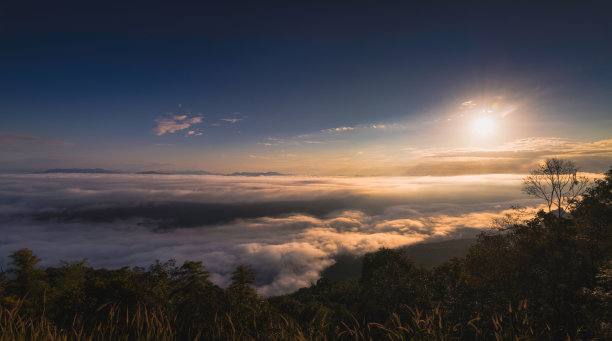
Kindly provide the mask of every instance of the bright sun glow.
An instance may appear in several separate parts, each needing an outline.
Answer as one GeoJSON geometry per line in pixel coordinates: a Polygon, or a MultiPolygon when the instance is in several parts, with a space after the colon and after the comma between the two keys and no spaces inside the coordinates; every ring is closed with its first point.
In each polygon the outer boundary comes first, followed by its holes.
{"type": "Polygon", "coordinates": [[[492,132],[494,127],[494,124],[492,119],[488,117],[480,117],[475,121],[474,126],[474,131],[479,134],[484,135],[488,134],[492,132]]]}

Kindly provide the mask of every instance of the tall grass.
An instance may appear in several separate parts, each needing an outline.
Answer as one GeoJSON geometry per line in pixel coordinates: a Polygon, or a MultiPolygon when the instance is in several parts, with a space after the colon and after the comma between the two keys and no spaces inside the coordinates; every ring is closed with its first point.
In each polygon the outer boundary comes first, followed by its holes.
{"type": "Polygon", "coordinates": [[[367,323],[360,323],[354,318],[352,324],[342,323],[339,331],[336,336],[343,339],[364,340],[377,340],[381,339],[390,340],[483,340],[534,340],[551,339],[550,329],[542,330],[538,333],[534,329],[527,308],[527,300],[522,300],[514,308],[510,303],[506,312],[495,314],[489,319],[478,316],[464,323],[445,320],[443,311],[438,307],[428,311],[424,311],[414,307],[408,307],[409,314],[406,320],[402,320],[398,314],[394,313],[385,324],[373,322],[367,323]]]}
{"type": "Polygon", "coordinates": [[[206,328],[185,331],[176,329],[177,321],[175,316],[168,316],[162,309],[147,307],[142,305],[132,311],[114,304],[106,304],[100,307],[97,312],[101,317],[97,322],[87,322],[79,314],[74,317],[69,327],[60,328],[44,315],[35,317],[20,312],[22,301],[18,301],[11,309],[0,306],[0,341],[29,340],[217,340],[378,340],[530,340],[551,339],[550,330],[534,330],[527,307],[527,301],[523,300],[516,305],[509,304],[507,311],[485,318],[478,316],[468,321],[461,323],[445,320],[443,311],[439,307],[426,311],[413,307],[408,308],[409,314],[402,319],[398,314],[392,314],[386,323],[367,322],[354,317],[350,320],[333,325],[325,312],[318,314],[306,324],[301,324],[281,314],[267,312],[265,316],[254,317],[247,325],[236,323],[230,314],[215,317],[206,328]]]}
{"type": "Polygon", "coordinates": [[[123,310],[116,305],[109,304],[101,306],[98,310],[105,317],[98,323],[88,323],[79,315],[74,316],[71,326],[67,328],[61,328],[56,325],[43,314],[37,317],[32,316],[20,312],[23,300],[19,300],[11,309],[0,306],[0,341],[25,340],[163,340],[176,340],[176,334],[173,328],[174,322],[159,309],[151,309],[145,306],[139,306],[135,311],[123,310]]]}

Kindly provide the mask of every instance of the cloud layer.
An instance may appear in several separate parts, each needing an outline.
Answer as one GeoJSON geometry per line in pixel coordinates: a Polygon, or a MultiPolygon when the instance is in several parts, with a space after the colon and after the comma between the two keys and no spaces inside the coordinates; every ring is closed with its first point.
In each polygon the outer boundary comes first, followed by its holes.
{"type": "Polygon", "coordinates": [[[260,178],[187,175],[65,174],[39,175],[0,175],[0,231],[4,237],[0,242],[0,262],[6,267],[8,254],[22,247],[30,248],[45,261],[44,265],[58,265],[57,261],[87,258],[93,266],[119,267],[126,265],[146,266],[156,259],[202,260],[211,273],[213,281],[222,286],[229,284],[230,272],[239,264],[252,264],[258,272],[258,290],[263,295],[275,295],[290,292],[316,281],[321,271],[333,264],[335,255],[347,253],[361,254],[383,247],[395,247],[433,239],[459,237],[476,234],[512,204],[535,204],[520,195],[520,177],[511,175],[470,177],[336,178],[281,176],[260,178]]]}

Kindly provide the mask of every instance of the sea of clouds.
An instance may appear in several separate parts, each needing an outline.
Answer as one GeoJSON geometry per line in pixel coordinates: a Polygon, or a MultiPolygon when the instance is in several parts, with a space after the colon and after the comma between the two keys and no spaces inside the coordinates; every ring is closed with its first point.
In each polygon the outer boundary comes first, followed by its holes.
{"type": "Polygon", "coordinates": [[[471,237],[491,226],[492,219],[506,213],[511,205],[535,206],[538,202],[521,195],[521,175],[493,175],[438,177],[313,177],[281,176],[259,177],[196,175],[89,174],[0,174],[0,264],[5,270],[9,265],[9,254],[20,248],[29,248],[42,259],[42,266],[57,266],[60,260],[72,261],[87,258],[90,265],[97,267],[146,266],[157,260],[202,260],[216,285],[227,286],[233,269],[240,264],[251,264],[258,273],[257,290],[264,295],[284,294],[316,282],[322,270],[334,263],[334,257],[340,254],[361,254],[385,247],[397,247],[425,241],[471,237]]]}

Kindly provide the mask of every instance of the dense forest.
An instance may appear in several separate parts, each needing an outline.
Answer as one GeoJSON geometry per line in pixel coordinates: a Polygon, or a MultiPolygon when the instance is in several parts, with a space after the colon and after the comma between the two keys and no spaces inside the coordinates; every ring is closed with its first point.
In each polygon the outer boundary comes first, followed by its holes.
{"type": "Polygon", "coordinates": [[[384,249],[364,255],[360,279],[338,281],[322,278],[315,284],[288,295],[266,298],[259,296],[252,286],[257,275],[248,265],[238,266],[233,273],[231,286],[224,289],[213,284],[202,262],[155,261],[149,268],[94,269],[85,261],[61,263],[59,267],[37,268],[38,257],[26,248],[11,253],[9,266],[0,275],[0,340],[50,339],[55,340],[250,340],[338,340],[449,340],[600,339],[612,339],[612,168],[602,180],[598,180],[577,200],[569,202],[567,210],[540,211],[537,215],[524,219],[509,217],[496,222],[497,228],[483,232],[464,257],[457,257],[431,268],[416,264],[403,249],[384,249]]]}

